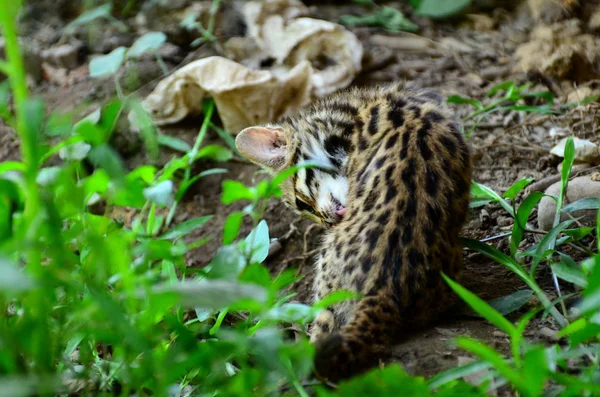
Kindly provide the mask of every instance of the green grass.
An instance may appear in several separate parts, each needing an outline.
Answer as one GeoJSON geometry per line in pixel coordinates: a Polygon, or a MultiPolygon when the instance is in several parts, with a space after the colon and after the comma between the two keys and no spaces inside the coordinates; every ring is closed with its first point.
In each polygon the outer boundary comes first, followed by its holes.
{"type": "MultiPolygon", "coordinates": [[[[197,240],[183,239],[206,224],[210,215],[174,224],[174,215],[187,189],[202,177],[226,171],[217,167],[193,176],[191,167],[200,159],[223,163],[233,156],[232,147],[205,144],[215,106],[211,101],[204,105],[205,118],[193,146],[173,138],[159,137],[136,100],[122,95],[105,103],[99,111],[72,126],[65,117],[47,117],[43,102],[29,95],[15,25],[18,2],[2,1],[0,20],[8,58],[0,66],[10,79],[0,87],[0,115],[20,136],[21,160],[0,163],[0,305],[4,311],[0,325],[0,394],[10,396],[53,395],[183,395],[270,396],[285,395],[352,396],[361,394],[387,396],[481,396],[498,387],[508,387],[523,396],[591,396],[600,394],[598,361],[600,324],[600,257],[597,246],[579,263],[562,249],[598,237],[598,230],[559,222],[534,245],[520,250],[520,241],[530,232],[526,222],[542,194],[533,193],[517,204],[516,198],[531,180],[518,181],[502,195],[485,186],[473,183],[473,207],[495,203],[515,219],[508,255],[480,241],[465,240],[466,246],[507,267],[528,289],[488,303],[448,278],[449,285],[481,316],[507,335],[512,349],[509,357],[480,341],[461,336],[455,344],[477,358],[475,362],[441,373],[429,379],[409,376],[396,364],[330,388],[311,378],[313,350],[305,334],[306,327],[319,311],[341,300],[352,298],[352,294],[337,292],[311,306],[289,302],[295,296],[284,289],[298,279],[293,269],[272,277],[264,264],[270,242],[269,229],[263,218],[267,200],[282,195],[279,186],[295,169],[250,187],[233,180],[223,182],[223,205],[243,201],[247,207],[229,216],[220,234],[197,240]],[[160,169],[146,164],[128,171],[117,153],[108,143],[118,118],[133,111],[148,151],[156,155],[161,144],[181,152],[160,169]],[[552,301],[538,284],[537,271],[548,264],[556,278],[580,286],[576,314],[564,312],[564,298],[552,301]],[[559,325],[562,342],[548,345],[530,344],[523,333],[534,316],[559,325]],[[185,254],[201,247],[210,239],[220,239],[221,247],[204,270],[187,268],[185,254]],[[505,315],[520,308],[534,293],[542,304],[516,320],[505,315]],[[122,208],[137,208],[137,216],[127,225],[110,216],[122,208]],[[243,218],[251,220],[254,229],[246,236],[239,236],[243,218]],[[461,378],[483,371],[480,384],[468,385],[461,378]],[[49,163],[65,148],[72,149],[58,162],[49,163]],[[288,325],[295,324],[293,338],[288,325]],[[9,106],[9,94],[15,106],[9,106]]],[[[524,95],[546,97],[509,83],[497,88],[506,94],[492,106],[470,101],[476,108],[473,119],[508,105],[518,111],[524,95]]],[[[564,205],[562,199],[573,157],[572,141],[567,146],[557,213],[599,206],[597,199],[564,205]]]]}

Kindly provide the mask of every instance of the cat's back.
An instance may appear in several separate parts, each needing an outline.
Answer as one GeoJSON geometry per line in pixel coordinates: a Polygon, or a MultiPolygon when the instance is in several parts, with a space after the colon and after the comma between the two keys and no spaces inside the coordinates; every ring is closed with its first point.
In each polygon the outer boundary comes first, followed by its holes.
{"type": "Polygon", "coordinates": [[[331,108],[345,108],[344,103],[355,108],[358,120],[352,134],[347,169],[349,185],[347,215],[343,222],[326,236],[326,243],[336,247],[335,262],[342,264],[355,263],[347,271],[349,283],[366,293],[376,290],[392,279],[401,280],[401,285],[413,278],[426,280],[424,269],[446,267],[440,263],[440,258],[447,259],[449,267],[460,260],[458,234],[466,217],[471,176],[471,163],[468,148],[457,123],[438,95],[429,91],[397,84],[387,88],[375,89],[358,89],[330,99],[331,108]]]}

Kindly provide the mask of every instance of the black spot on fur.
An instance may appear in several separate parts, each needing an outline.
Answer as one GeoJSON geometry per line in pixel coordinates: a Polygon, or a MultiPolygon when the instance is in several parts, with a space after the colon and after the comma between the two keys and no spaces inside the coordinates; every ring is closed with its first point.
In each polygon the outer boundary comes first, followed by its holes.
{"type": "Polygon", "coordinates": [[[343,129],[343,137],[347,139],[349,139],[351,136],[354,130],[355,123],[345,123],[342,125],[343,129]]]}
{"type": "Polygon", "coordinates": [[[407,202],[406,201],[406,206],[404,214],[405,214],[406,218],[414,218],[416,215],[416,202],[414,196],[409,196],[407,202]]]}
{"type": "Polygon", "coordinates": [[[388,119],[391,121],[394,128],[399,128],[404,124],[405,120],[403,109],[394,107],[388,111],[388,119]]]}
{"type": "Polygon", "coordinates": [[[395,198],[396,198],[398,192],[396,188],[393,184],[388,184],[387,190],[385,198],[385,203],[388,203],[395,198]]]}
{"type": "Polygon", "coordinates": [[[364,273],[368,273],[371,268],[373,264],[373,261],[371,257],[370,256],[366,256],[362,258],[361,257],[360,262],[361,268],[364,273]]]}
{"type": "Polygon", "coordinates": [[[381,234],[381,230],[378,228],[374,228],[367,232],[367,238],[369,245],[370,250],[373,251],[376,247],[379,240],[379,238],[381,234]]]}
{"type": "Polygon", "coordinates": [[[424,262],[424,258],[423,254],[413,247],[409,252],[408,255],[408,264],[411,270],[414,270],[425,265],[423,262],[424,262]]]}
{"type": "Polygon", "coordinates": [[[348,153],[350,146],[350,141],[343,137],[335,135],[331,135],[324,141],[324,147],[326,151],[330,156],[334,156],[338,155],[342,153],[348,153]]]}
{"type": "Polygon", "coordinates": [[[385,177],[387,183],[391,183],[392,181],[392,177],[395,170],[396,166],[395,164],[390,164],[386,170],[385,177]]]}
{"type": "Polygon", "coordinates": [[[386,158],[387,157],[383,156],[376,160],[375,166],[378,170],[379,169],[382,167],[386,160],[386,158]]]}
{"type": "Polygon", "coordinates": [[[368,129],[369,134],[374,135],[377,133],[379,121],[379,107],[380,106],[376,105],[371,108],[370,114],[371,112],[371,118],[369,122],[368,129]]]}
{"type": "Polygon", "coordinates": [[[409,197],[413,197],[416,192],[416,186],[414,178],[415,168],[416,166],[414,158],[410,158],[402,172],[401,177],[405,185],[408,190],[409,197]]]}
{"type": "Polygon", "coordinates": [[[431,167],[427,167],[426,174],[426,190],[429,195],[433,197],[437,194],[438,187],[439,183],[439,177],[436,171],[431,167]]]}
{"type": "Polygon", "coordinates": [[[360,135],[359,138],[358,147],[359,145],[359,150],[363,151],[366,150],[367,146],[367,140],[363,137],[365,136],[360,135]]]}
{"type": "Polygon", "coordinates": [[[431,121],[426,118],[421,122],[423,123],[421,127],[417,133],[417,144],[422,157],[426,161],[430,159],[432,153],[431,150],[427,144],[426,139],[431,129],[431,121]]]}
{"type": "Polygon", "coordinates": [[[421,108],[417,106],[413,105],[409,106],[408,105],[408,110],[412,111],[413,113],[413,117],[414,119],[418,119],[421,118],[421,108]]]}
{"type": "Polygon", "coordinates": [[[433,123],[438,123],[445,119],[444,118],[441,114],[435,111],[430,111],[424,116],[433,123]]]}
{"type": "Polygon", "coordinates": [[[402,146],[400,154],[400,157],[403,158],[407,157],[408,152],[408,148],[410,136],[412,133],[412,129],[408,128],[407,128],[402,137],[402,146]]]}
{"type": "Polygon", "coordinates": [[[370,212],[374,207],[378,197],[378,193],[374,190],[371,190],[371,191],[365,200],[364,205],[363,203],[363,208],[365,212],[370,212]]]}
{"type": "Polygon", "coordinates": [[[366,278],[364,277],[357,277],[354,279],[354,283],[355,287],[358,291],[362,291],[364,289],[366,281],[366,278]]]}
{"type": "Polygon", "coordinates": [[[439,139],[442,144],[447,150],[450,156],[453,157],[455,156],[457,148],[455,141],[451,138],[443,135],[439,137],[439,139]]]}
{"type": "Polygon", "coordinates": [[[348,103],[335,103],[331,105],[331,109],[332,111],[336,111],[353,116],[359,115],[358,114],[358,109],[350,104],[348,103]]]}
{"type": "Polygon", "coordinates": [[[402,242],[404,246],[405,246],[411,242],[413,238],[413,231],[412,227],[405,227],[403,230],[402,238],[402,242]]]}
{"type": "Polygon", "coordinates": [[[354,249],[348,249],[345,254],[344,256],[344,260],[349,262],[350,258],[355,257],[358,253],[358,249],[356,248],[352,248],[354,249]]]}
{"type": "Polygon", "coordinates": [[[397,142],[400,134],[394,133],[392,134],[391,134],[386,143],[385,148],[388,149],[392,148],[397,142]]]}
{"type": "Polygon", "coordinates": [[[373,180],[373,184],[372,186],[373,190],[378,189],[380,182],[380,176],[378,175],[377,174],[373,180]]]}
{"type": "Polygon", "coordinates": [[[426,245],[428,246],[432,246],[435,243],[436,239],[436,232],[433,228],[429,228],[424,231],[426,245]]]}
{"type": "Polygon", "coordinates": [[[329,333],[330,329],[329,324],[325,322],[317,322],[318,325],[324,333],[329,333]]]}

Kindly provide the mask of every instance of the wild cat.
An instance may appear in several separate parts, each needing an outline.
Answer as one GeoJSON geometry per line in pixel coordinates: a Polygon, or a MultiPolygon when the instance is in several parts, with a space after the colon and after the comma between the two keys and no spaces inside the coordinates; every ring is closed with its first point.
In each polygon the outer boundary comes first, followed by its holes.
{"type": "Polygon", "coordinates": [[[236,138],[237,147],[244,156],[272,173],[309,161],[317,165],[312,168],[302,168],[282,185],[283,201],[296,212],[317,222],[326,228],[316,263],[314,298],[319,299],[336,290],[350,290],[360,293],[361,299],[339,304],[319,314],[311,328],[311,341],[316,344],[315,368],[320,375],[334,381],[360,373],[377,364],[385,347],[410,331],[428,324],[446,308],[450,291],[441,276],[442,272],[454,279],[459,277],[462,267],[462,249],[458,237],[467,215],[472,166],[469,151],[456,122],[437,94],[400,84],[381,88],[353,89],[324,98],[311,107],[280,123],[246,128],[236,138]]]}

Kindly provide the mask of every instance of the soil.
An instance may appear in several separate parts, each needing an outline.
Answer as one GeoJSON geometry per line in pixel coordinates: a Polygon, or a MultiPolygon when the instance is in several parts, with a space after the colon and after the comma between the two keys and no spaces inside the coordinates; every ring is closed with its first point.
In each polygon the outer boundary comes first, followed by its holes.
{"type": "MultiPolygon", "coordinates": [[[[366,70],[355,80],[358,85],[380,84],[406,78],[425,87],[434,88],[445,95],[458,95],[484,100],[488,91],[498,83],[510,79],[519,84],[530,82],[534,91],[548,89],[548,80],[534,73],[514,73],[515,49],[527,40],[534,22],[524,8],[509,11],[497,10],[457,21],[435,22],[413,17],[421,27],[420,35],[436,46],[415,47],[410,51],[402,48],[416,40],[413,34],[388,32],[377,28],[352,28],[365,46],[366,70]]],[[[548,154],[553,142],[547,131],[552,127],[568,127],[577,137],[587,137],[594,133],[581,112],[564,116],[538,116],[516,112],[502,112],[486,118],[469,138],[475,161],[474,180],[502,193],[521,177],[533,177],[538,180],[555,173],[559,159],[548,154]]],[[[469,355],[452,345],[454,336],[465,335],[477,338],[505,352],[509,351],[509,340],[488,322],[456,312],[447,319],[417,334],[394,348],[394,360],[400,362],[409,373],[427,377],[466,362],[469,355]]],[[[215,237],[204,246],[188,254],[187,263],[189,267],[201,267],[207,264],[221,244],[222,226],[229,213],[243,208],[244,203],[225,205],[221,203],[221,183],[228,178],[250,184],[262,177],[255,166],[239,159],[225,163],[197,163],[195,172],[217,167],[227,168],[228,173],[201,178],[188,192],[175,217],[176,222],[204,215],[215,215],[211,221],[189,238],[193,240],[207,236],[215,237]]],[[[293,286],[299,301],[309,302],[313,274],[311,253],[318,246],[320,231],[308,221],[298,218],[277,201],[272,199],[265,214],[272,238],[279,238],[283,247],[266,262],[273,275],[290,268],[299,269],[303,278],[293,286]]],[[[79,116],[115,93],[112,80],[98,82],[87,77],[59,84],[49,81],[47,77],[33,87],[34,93],[44,99],[49,111],[73,111],[79,116]]],[[[463,284],[484,299],[498,298],[524,288],[524,283],[503,266],[469,250],[465,250],[465,271],[463,284]]],[[[512,229],[512,218],[496,204],[472,209],[463,236],[473,239],[493,238],[488,242],[508,253],[507,237],[495,238],[512,229]]],[[[135,136],[124,130],[118,133],[117,147],[129,167],[151,162],[135,136]]],[[[161,128],[161,132],[193,143],[201,120],[191,119],[177,125],[161,128]]],[[[137,93],[147,95],[155,85],[160,74],[150,60],[137,65],[136,72],[143,84],[137,93]]],[[[0,161],[18,159],[18,144],[9,128],[0,125],[0,161]]],[[[357,6],[327,4],[312,6],[313,16],[336,21],[343,14],[356,10],[357,6]]],[[[538,329],[555,327],[551,320],[533,320],[526,334],[531,340],[544,340],[538,329]]],[[[559,101],[565,102],[565,94],[576,88],[570,80],[552,80],[559,101]]],[[[539,272],[539,282],[551,298],[556,295],[548,269],[543,265],[539,272]]],[[[199,51],[181,48],[186,62],[215,53],[214,49],[204,46],[199,51]]],[[[46,29],[56,32],[65,22],[49,8],[46,29]]],[[[41,42],[33,28],[25,29],[25,38],[42,46],[55,44],[41,42]]],[[[163,164],[177,153],[163,148],[157,165],[163,164]]],[[[471,110],[467,105],[454,106],[458,117],[464,118],[471,110]]],[[[105,52],[111,49],[110,35],[102,34],[98,40],[106,40],[105,52]]],[[[181,65],[167,58],[167,65],[171,70],[181,65]]],[[[208,143],[221,143],[218,137],[210,135],[208,143]]],[[[515,321],[525,308],[508,316],[515,321]]],[[[245,223],[241,235],[248,233],[252,225],[245,223]]],[[[534,243],[533,236],[527,236],[527,243],[534,243]]],[[[117,37],[122,33],[111,31],[117,37]]]]}

